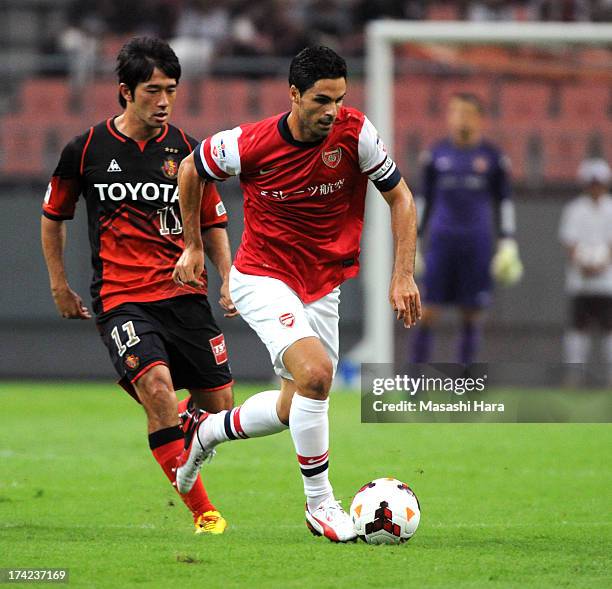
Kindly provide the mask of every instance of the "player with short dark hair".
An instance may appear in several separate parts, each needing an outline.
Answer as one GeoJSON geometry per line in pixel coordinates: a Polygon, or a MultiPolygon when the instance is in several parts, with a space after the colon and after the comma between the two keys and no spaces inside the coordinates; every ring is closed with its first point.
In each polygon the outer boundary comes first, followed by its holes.
{"type": "MultiPolygon", "coordinates": [[[[191,153],[197,141],[169,123],[181,71],[176,55],[164,41],[150,38],[134,38],[124,46],[118,56],[119,100],[125,111],[94,126],[68,143],[52,176],[43,205],[42,243],[55,305],[63,318],[89,319],[92,315],[69,285],[64,266],[65,221],[73,218],[78,198],[82,193],[86,205],[94,275],[90,289],[97,326],[123,386],[143,406],[148,418],[149,444],[154,457],[174,485],[176,461],[184,446],[185,433],[197,406],[212,411],[232,408],[232,378],[228,365],[224,336],[214,320],[206,294],[206,275],[192,285],[176,285],[172,280],[172,270],[183,249],[183,233],[178,202],[177,174],[181,161],[191,153]],[[188,400],[181,402],[182,428],[175,389],[188,388],[194,401],[187,409],[188,400]]],[[[202,183],[198,225],[208,255],[223,279],[221,304],[229,316],[234,313],[227,287],[231,258],[226,229],[227,215],[214,185],[202,183]]],[[[194,516],[196,532],[222,533],[227,524],[209,499],[199,478],[190,492],[181,497],[194,516]]]]}
{"type": "Polygon", "coordinates": [[[423,204],[418,235],[427,237],[423,286],[423,318],[413,343],[412,362],[420,363],[430,362],[433,340],[433,329],[445,305],[459,306],[462,324],[457,356],[458,362],[469,366],[475,359],[479,344],[480,321],[484,309],[489,305],[493,286],[492,273],[499,282],[511,284],[520,279],[522,268],[515,239],[515,214],[511,195],[508,160],[497,147],[482,138],[484,104],[475,94],[458,92],[449,101],[447,119],[450,135],[422,155],[423,175],[421,200],[423,204]]]}
{"type": "MultiPolygon", "coordinates": [[[[181,74],[181,68],[177,57],[170,46],[156,38],[144,37],[137,37],[126,43],[119,52],[117,59],[116,73],[120,85],[124,84],[133,95],[138,84],[150,80],[155,68],[159,69],[169,78],[179,81],[181,74]]],[[[127,101],[120,88],[118,98],[121,107],[125,109],[127,105],[127,101]]]]}
{"type": "Polygon", "coordinates": [[[372,124],[362,112],[342,105],[346,92],[346,66],[344,60],[327,47],[310,47],[299,53],[291,63],[289,93],[292,110],[255,123],[245,124],[207,137],[181,165],[179,173],[180,201],[185,230],[185,249],[174,271],[177,284],[195,284],[203,270],[202,244],[197,225],[202,183],[239,175],[244,196],[245,231],[230,274],[231,297],[239,312],[268,348],[275,372],[282,378],[281,390],[256,394],[236,409],[209,416],[200,425],[177,470],[178,491],[188,492],[203,460],[222,441],[267,435],[289,427],[303,479],[306,500],[305,519],[312,532],[338,542],[355,539],[353,523],[334,497],[329,478],[328,395],[338,359],[338,323],[339,285],[358,274],[361,236],[368,179],[376,186],[390,206],[395,258],[389,293],[390,306],[408,328],[420,317],[420,298],[413,276],[416,235],[416,209],[410,192],[372,124]]]}
{"type": "Polygon", "coordinates": [[[301,94],[313,86],[319,79],[332,79],[347,78],[347,68],[345,60],[328,47],[322,46],[306,48],[296,55],[291,62],[288,79],[290,86],[295,86],[301,94]]]}

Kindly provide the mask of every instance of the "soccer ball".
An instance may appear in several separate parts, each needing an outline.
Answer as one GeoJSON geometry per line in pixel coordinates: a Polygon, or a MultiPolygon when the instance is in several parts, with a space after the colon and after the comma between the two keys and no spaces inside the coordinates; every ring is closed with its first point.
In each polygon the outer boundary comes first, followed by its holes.
{"type": "Polygon", "coordinates": [[[394,478],[380,478],[366,484],[358,491],[353,500],[350,509],[350,513],[357,535],[370,544],[398,544],[409,540],[415,533],[420,521],[420,508],[418,500],[413,491],[404,483],[394,478]]]}

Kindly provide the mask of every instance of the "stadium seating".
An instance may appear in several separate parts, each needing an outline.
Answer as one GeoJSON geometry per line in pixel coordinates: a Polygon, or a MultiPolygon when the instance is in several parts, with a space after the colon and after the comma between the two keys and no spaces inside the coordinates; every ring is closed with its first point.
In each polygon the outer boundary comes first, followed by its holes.
{"type": "Polygon", "coordinates": [[[56,160],[63,146],[76,136],[86,132],[90,126],[100,121],[87,121],[80,117],[74,117],[57,124],[48,124],[46,131],[46,145],[51,154],[53,159],[56,160]]]}
{"type": "Polygon", "coordinates": [[[427,80],[421,77],[415,76],[404,76],[396,79],[394,86],[394,112],[397,125],[399,129],[413,129],[417,126],[421,125],[429,119],[431,109],[430,104],[432,89],[432,84],[427,80]]]}
{"type": "Polygon", "coordinates": [[[290,109],[289,88],[287,80],[282,78],[268,78],[262,79],[259,83],[259,117],[266,117],[274,115],[281,112],[285,112],[290,109]]]}
{"type": "Polygon", "coordinates": [[[537,164],[533,160],[529,160],[529,155],[530,139],[534,136],[525,130],[513,131],[493,126],[488,131],[487,135],[502,151],[510,160],[511,167],[510,170],[512,180],[520,180],[531,179],[533,172],[533,168],[529,168],[531,164],[537,164]]]}
{"type": "Polygon", "coordinates": [[[348,82],[347,93],[345,103],[348,106],[356,108],[364,111],[366,107],[366,102],[365,89],[361,80],[349,80],[348,82]]]}
{"type": "Polygon", "coordinates": [[[80,97],[82,106],[81,111],[84,118],[91,123],[102,121],[115,114],[119,114],[122,111],[118,101],[118,85],[114,79],[104,79],[102,80],[97,80],[83,90],[80,97]]]}
{"type": "Polygon", "coordinates": [[[536,127],[549,118],[549,111],[551,95],[551,90],[549,86],[543,83],[521,82],[503,83],[500,93],[499,106],[501,123],[512,128],[518,126],[536,127]]]}
{"type": "Polygon", "coordinates": [[[24,114],[44,116],[46,118],[65,115],[69,114],[72,109],[71,95],[69,86],[65,79],[57,78],[34,78],[25,81],[22,88],[20,96],[17,103],[20,109],[24,114]]]}
{"type": "Polygon", "coordinates": [[[100,51],[101,57],[111,63],[115,63],[116,58],[124,44],[126,43],[126,35],[118,35],[106,34],[101,41],[100,51]]]}
{"type": "MultiPolygon", "coordinates": [[[[508,80],[501,85],[499,93],[499,117],[489,118],[485,133],[509,155],[513,165],[513,177],[517,180],[573,181],[581,159],[588,155],[601,155],[612,161],[612,93],[608,85],[565,82],[554,88],[548,84],[536,82],[513,82],[508,80]]],[[[46,177],[52,169],[62,146],[75,135],[120,110],[116,95],[117,87],[113,78],[98,79],[82,91],[73,95],[66,79],[36,78],[25,81],[16,98],[17,109],[2,118],[0,141],[0,174],[6,177],[46,177]]],[[[199,140],[215,131],[289,110],[288,83],[283,77],[258,80],[227,78],[212,78],[204,81],[182,81],[172,121],[199,140]]],[[[445,77],[410,74],[397,77],[394,90],[394,138],[392,151],[406,172],[417,173],[417,154],[446,134],[444,108],[450,96],[457,91],[474,92],[490,105],[495,96],[496,89],[488,77],[445,77]]],[[[365,110],[365,89],[362,81],[350,79],[347,104],[365,110]]]]}
{"type": "Polygon", "coordinates": [[[588,154],[588,147],[591,134],[582,127],[577,127],[575,122],[573,128],[552,129],[544,129],[540,132],[542,140],[542,160],[544,177],[553,181],[574,181],[576,177],[576,172],[580,163],[588,154]]]}
{"type": "Polygon", "coordinates": [[[561,91],[561,97],[560,114],[563,122],[571,124],[579,120],[580,124],[599,126],[602,122],[610,119],[612,104],[612,92],[609,85],[601,84],[577,84],[569,83],[564,85],[561,91]]]}
{"type": "Polygon", "coordinates": [[[443,21],[456,20],[459,18],[458,3],[454,2],[443,2],[434,4],[427,10],[427,19],[432,20],[443,21]]]}
{"type": "Polygon", "coordinates": [[[45,117],[37,112],[33,114],[24,112],[14,115],[8,115],[3,118],[1,126],[2,130],[0,137],[0,174],[13,179],[29,177],[36,179],[45,178],[52,172],[62,149],[73,137],[88,130],[88,123],[82,117],[63,114],[55,117],[45,117]]]}
{"type": "Polygon", "coordinates": [[[198,88],[199,114],[204,124],[218,130],[228,128],[249,120],[256,120],[251,104],[251,89],[249,81],[244,79],[218,79],[210,78],[201,82],[198,88]]]}
{"type": "Polygon", "coordinates": [[[23,115],[19,114],[5,117],[2,121],[2,132],[0,136],[0,151],[2,155],[0,161],[0,167],[2,174],[10,178],[15,179],[30,176],[39,177],[42,173],[44,168],[45,152],[42,129],[32,124],[32,120],[23,115]]]}
{"type": "Polygon", "coordinates": [[[436,112],[443,116],[445,112],[446,106],[453,95],[457,93],[468,93],[475,94],[483,103],[486,109],[490,110],[492,99],[492,84],[489,78],[482,76],[470,76],[465,78],[451,78],[447,79],[443,78],[440,81],[428,84],[433,92],[436,99],[436,112]]]}

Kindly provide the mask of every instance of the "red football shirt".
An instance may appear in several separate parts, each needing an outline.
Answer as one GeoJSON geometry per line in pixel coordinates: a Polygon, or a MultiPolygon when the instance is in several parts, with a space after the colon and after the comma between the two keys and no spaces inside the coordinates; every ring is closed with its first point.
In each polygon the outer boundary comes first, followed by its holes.
{"type": "MultiPolygon", "coordinates": [[[[46,194],[43,206],[43,216],[59,221],[73,218],[77,201],[81,193],[86,201],[93,270],[91,290],[94,313],[101,314],[123,303],[157,301],[187,294],[206,294],[206,283],[203,288],[176,285],[172,279],[172,272],[184,246],[178,198],[177,175],[180,161],[189,154],[197,142],[180,129],[170,125],[165,125],[158,136],[146,142],[138,142],[120,133],[111,119],[90,128],[86,133],[75,138],[64,148],[46,194]]],[[[214,184],[206,183],[202,200],[201,227],[205,229],[216,226],[225,227],[228,221],[225,209],[214,184]]]]}
{"type": "Polygon", "coordinates": [[[382,192],[396,187],[401,177],[395,164],[388,155],[374,127],[364,114],[355,109],[342,107],[329,135],[321,142],[307,143],[297,141],[291,136],[287,122],[288,113],[218,133],[199,144],[194,153],[198,173],[205,179],[221,181],[233,175],[239,175],[244,197],[244,213],[245,227],[241,243],[234,264],[242,273],[274,277],[281,280],[294,290],[305,304],[325,296],[345,280],[358,274],[360,246],[368,176],[382,192]]]}

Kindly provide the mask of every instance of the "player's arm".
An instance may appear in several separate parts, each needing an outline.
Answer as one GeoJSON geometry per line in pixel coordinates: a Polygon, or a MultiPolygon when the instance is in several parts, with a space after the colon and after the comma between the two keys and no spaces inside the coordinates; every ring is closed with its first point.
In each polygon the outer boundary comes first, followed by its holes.
{"type": "Polygon", "coordinates": [[[185,248],[175,267],[173,278],[179,284],[185,283],[194,286],[202,286],[200,278],[204,268],[204,256],[200,222],[200,215],[203,189],[206,182],[222,181],[233,175],[240,174],[240,158],[238,148],[238,138],[242,130],[238,127],[231,130],[218,133],[200,143],[190,155],[181,162],[178,175],[179,199],[184,234],[185,248]]]}
{"type": "Polygon", "coordinates": [[[239,314],[234,305],[229,292],[229,272],[232,264],[230,242],[225,228],[213,227],[203,232],[204,243],[206,254],[217,270],[222,280],[219,303],[225,312],[224,316],[230,318],[239,314]]]}
{"type": "Polygon", "coordinates": [[[91,315],[89,311],[83,304],[81,297],[70,288],[66,275],[64,260],[64,251],[66,239],[66,229],[64,221],[57,221],[41,216],[41,234],[42,248],[48,271],[51,291],[56,307],[63,318],[78,319],[90,319],[91,315]]]}
{"type": "Polygon", "coordinates": [[[565,205],[562,211],[561,217],[558,230],[558,234],[559,240],[568,258],[568,261],[575,264],[577,261],[575,256],[578,242],[579,241],[576,229],[577,225],[575,222],[573,213],[574,209],[573,202],[565,205]]]}
{"type": "Polygon", "coordinates": [[[187,284],[198,288],[204,284],[200,278],[204,269],[204,255],[201,231],[200,215],[204,180],[198,175],[194,161],[193,153],[181,161],[178,174],[179,202],[183,227],[183,232],[185,247],[175,267],[173,274],[174,281],[179,284],[187,284]]]}
{"type": "Polygon", "coordinates": [[[514,239],[516,230],[515,210],[512,195],[509,173],[510,164],[508,158],[502,155],[498,155],[498,160],[492,171],[491,178],[491,191],[493,200],[495,207],[495,218],[497,233],[499,239],[514,239]]]}
{"type": "Polygon", "coordinates": [[[395,163],[387,153],[384,145],[372,123],[365,117],[358,141],[358,156],[360,169],[381,193],[389,205],[391,212],[391,224],[394,248],[394,263],[389,294],[389,299],[392,307],[407,328],[414,325],[421,316],[421,305],[419,292],[414,279],[416,243],[417,239],[417,215],[414,200],[395,163]]]}
{"type": "Polygon", "coordinates": [[[609,264],[612,257],[612,251],[601,259],[594,259],[592,255],[593,250],[589,246],[585,247],[581,244],[580,223],[580,219],[576,215],[576,203],[568,203],[563,210],[559,227],[559,238],[568,258],[568,262],[572,265],[586,277],[592,277],[604,272],[609,264]]]}
{"type": "Polygon", "coordinates": [[[519,254],[518,246],[515,236],[516,225],[514,204],[511,195],[509,172],[509,159],[504,156],[499,156],[498,163],[492,172],[491,186],[493,201],[496,206],[496,219],[498,238],[496,251],[491,264],[491,271],[497,282],[505,286],[511,286],[519,282],[523,274],[523,267],[519,254]]]}
{"type": "Polygon", "coordinates": [[[421,304],[419,291],[414,279],[415,261],[417,234],[417,215],[414,200],[408,187],[402,177],[393,189],[381,193],[389,205],[391,214],[391,226],[393,237],[394,262],[391,283],[389,293],[389,299],[393,309],[397,314],[397,319],[402,319],[405,327],[412,327],[421,317],[421,304]]]}
{"type": "Polygon", "coordinates": [[[73,218],[78,198],[81,191],[80,178],[80,168],[86,136],[80,136],[71,141],[63,150],[58,164],[49,184],[43,203],[41,222],[41,244],[49,276],[51,292],[57,309],[63,318],[78,319],[90,319],[91,315],[78,294],[71,289],[67,279],[64,257],[66,238],[65,221],[73,218]]]}
{"type": "Polygon", "coordinates": [[[229,293],[229,277],[232,261],[230,244],[226,228],[228,220],[226,209],[214,184],[206,183],[202,194],[201,223],[203,243],[206,255],[215,267],[222,280],[219,303],[224,311],[224,316],[232,318],[238,314],[229,293]]]}

